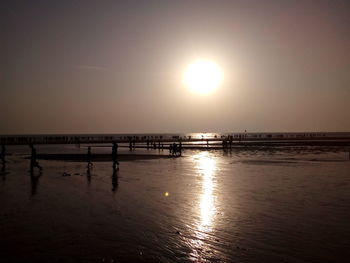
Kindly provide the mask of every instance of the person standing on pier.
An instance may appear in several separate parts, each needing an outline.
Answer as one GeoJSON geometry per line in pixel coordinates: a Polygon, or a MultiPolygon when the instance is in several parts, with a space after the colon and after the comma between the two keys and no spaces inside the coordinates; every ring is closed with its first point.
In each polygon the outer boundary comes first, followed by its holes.
{"type": "Polygon", "coordinates": [[[1,148],[1,154],[2,166],[5,166],[6,161],[5,160],[6,153],[6,149],[5,145],[2,145],[1,148]]]}
{"type": "Polygon", "coordinates": [[[112,152],[112,156],[113,166],[113,170],[119,169],[119,163],[117,159],[119,158],[117,158],[118,156],[118,144],[114,142],[113,141],[112,152]]]}
{"type": "Polygon", "coordinates": [[[31,159],[30,168],[30,172],[33,173],[34,167],[37,167],[41,172],[42,168],[37,161],[37,155],[36,150],[33,145],[34,144],[30,144],[29,146],[31,149],[31,159]]]}
{"type": "Polygon", "coordinates": [[[91,146],[89,146],[88,149],[87,154],[87,158],[88,168],[89,168],[93,165],[91,161],[91,146]]]}

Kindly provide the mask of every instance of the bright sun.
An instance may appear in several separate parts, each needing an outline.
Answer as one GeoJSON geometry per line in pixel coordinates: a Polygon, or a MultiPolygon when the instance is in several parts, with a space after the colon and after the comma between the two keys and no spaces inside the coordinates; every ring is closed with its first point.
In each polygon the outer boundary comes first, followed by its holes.
{"type": "Polygon", "coordinates": [[[203,94],[203,95],[212,93],[213,91],[221,85],[222,79],[222,75],[221,70],[217,64],[212,61],[208,60],[198,60],[189,65],[184,73],[183,80],[184,84],[192,91],[198,94],[203,94]]]}

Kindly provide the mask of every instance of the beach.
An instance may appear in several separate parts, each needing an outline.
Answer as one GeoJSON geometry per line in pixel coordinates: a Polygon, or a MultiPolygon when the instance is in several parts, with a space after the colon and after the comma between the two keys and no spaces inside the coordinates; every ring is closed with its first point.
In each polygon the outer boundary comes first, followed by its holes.
{"type": "Polygon", "coordinates": [[[85,147],[78,148],[73,145],[45,145],[37,147],[40,164],[44,172],[35,171],[32,177],[29,172],[28,146],[9,146],[6,168],[1,171],[0,184],[0,252],[3,262],[217,262],[342,262],[349,257],[348,244],[350,237],[350,227],[348,223],[350,216],[350,162],[346,150],[337,148],[307,148],[297,149],[283,148],[260,151],[255,149],[230,151],[214,150],[185,150],[182,157],[170,158],[167,151],[138,149],[131,153],[126,149],[120,149],[120,169],[114,172],[108,154],[111,148],[95,147],[92,152],[99,158],[93,160],[93,167],[89,170],[84,159],[85,147]]]}
{"type": "Polygon", "coordinates": [[[350,263],[350,48],[350,0],[285,1],[237,0],[232,1],[144,0],[122,1],[33,1],[11,0],[1,2],[1,25],[0,124],[0,263],[309,263],[350,263]]]}

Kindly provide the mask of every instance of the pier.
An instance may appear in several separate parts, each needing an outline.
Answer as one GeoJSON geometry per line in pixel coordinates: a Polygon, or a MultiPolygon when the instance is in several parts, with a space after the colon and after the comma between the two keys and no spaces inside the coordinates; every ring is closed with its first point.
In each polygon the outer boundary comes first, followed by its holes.
{"type": "Polygon", "coordinates": [[[128,147],[131,149],[143,148],[152,149],[158,149],[167,147],[171,144],[176,143],[181,143],[183,148],[193,149],[200,148],[220,149],[224,148],[245,147],[292,146],[350,146],[350,133],[342,133],[229,133],[221,135],[209,135],[197,133],[197,136],[185,135],[163,134],[153,134],[141,135],[131,134],[127,135],[113,134],[102,134],[66,135],[0,135],[0,145],[7,145],[50,144],[74,144],[81,145],[104,144],[111,144],[114,142],[118,143],[120,147],[128,147]]]}

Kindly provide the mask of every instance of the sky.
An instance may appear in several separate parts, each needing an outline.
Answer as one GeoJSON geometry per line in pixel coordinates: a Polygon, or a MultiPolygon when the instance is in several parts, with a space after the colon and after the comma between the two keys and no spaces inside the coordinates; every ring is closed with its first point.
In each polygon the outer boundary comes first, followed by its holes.
{"type": "Polygon", "coordinates": [[[31,1],[5,0],[0,2],[0,134],[115,133],[238,132],[246,130],[250,132],[341,131],[350,131],[350,2],[346,0],[315,1],[281,0],[207,1],[203,0],[121,1],[48,1],[31,1]],[[194,94],[183,84],[183,74],[188,65],[200,58],[215,62],[222,70],[222,83],[213,93],[206,95],[194,94]]]}

